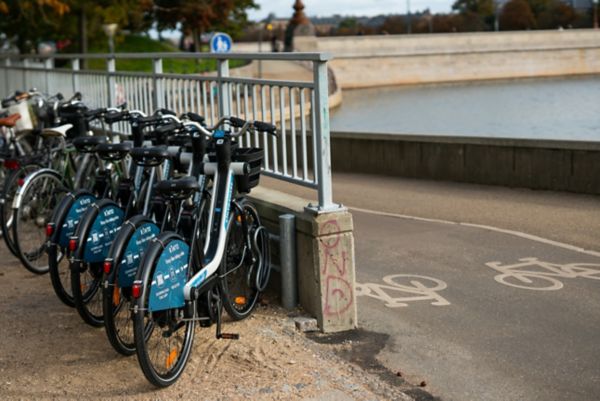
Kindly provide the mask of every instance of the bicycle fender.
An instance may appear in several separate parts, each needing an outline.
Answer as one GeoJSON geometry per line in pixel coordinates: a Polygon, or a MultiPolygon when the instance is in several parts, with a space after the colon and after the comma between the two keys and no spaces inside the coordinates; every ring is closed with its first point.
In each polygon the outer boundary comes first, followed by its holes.
{"type": "Polygon", "coordinates": [[[96,196],[86,190],[80,190],[75,192],[71,192],[64,196],[54,211],[50,223],[54,225],[54,231],[49,239],[50,243],[55,244],[64,249],[68,246],[68,242],[81,218],[89,206],[96,200],[96,196]]]}
{"type": "Polygon", "coordinates": [[[116,281],[117,285],[122,288],[132,286],[144,254],[152,239],[158,236],[160,229],[151,219],[143,215],[137,215],[125,222],[119,231],[107,255],[107,259],[112,260],[113,267],[111,271],[111,281],[116,281]],[[113,276],[117,273],[117,277],[113,276]]]}
{"type": "Polygon", "coordinates": [[[33,179],[40,175],[45,174],[50,174],[56,177],[66,187],[68,187],[63,177],[59,173],[52,169],[48,168],[43,168],[28,175],[25,179],[23,185],[19,189],[14,197],[13,202],[12,209],[18,209],[21,205],[22,201],[22,197],[25,191],[30,184],[33,179]]]}

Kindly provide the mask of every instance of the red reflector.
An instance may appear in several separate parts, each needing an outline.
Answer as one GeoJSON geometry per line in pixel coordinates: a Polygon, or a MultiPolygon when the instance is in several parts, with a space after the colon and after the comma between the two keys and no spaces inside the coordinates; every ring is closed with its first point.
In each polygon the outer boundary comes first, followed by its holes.
{"type": "Polygon", "coordinates": [[[52,223],[48,223],[46,227],[46,234],[47,238],[51,237],[54,231],[54,224],[52,223]]]}
{"type": "Polygon", "coordinates": [[[20,166],[20,165],[19,161],[9,159],[4,161],[4,167],[10,170],[15,170],[19,168],[20,166]]]}
{"type": "Polygon", "coordinates": [[[133,298],[138,298],[141,296],[142,288],[142,284],[140,281],[136,281],[133,283],[132,290],[132,294],[133,298]]]}
{"type": "Polygon", "coordinates": [[[4,160],[4,167],[7,169],[11,170],[15,170],[19,168],[20,166],[20,164],[18,160],[10,159],[6,159],[8,160],[4,160]]]}
{"type": "Polygon", "coordinates": [[[25,181],[23,178],[19,178],[17,182],[18,186],[21,187],[22,187],[25,181]]]}
{"type": "Polygon", "coordinates": [[[104,272],[105,274],[109,274],[111,272],[112,266],[112,261],[108,260],[104,262],[103,266],[104,272]]]}
{"type": "Polygon", "coordinates": [[[75,238],[73,238],[69,240],[69,249],[72,253],[73,252],[77,249],[77,239],[75,238]]]}

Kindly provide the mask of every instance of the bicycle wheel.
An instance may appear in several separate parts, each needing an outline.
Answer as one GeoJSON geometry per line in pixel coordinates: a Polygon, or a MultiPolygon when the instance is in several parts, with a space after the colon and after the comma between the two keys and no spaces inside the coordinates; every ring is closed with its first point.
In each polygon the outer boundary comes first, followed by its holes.
{"type": "Polygon", "coordinates": [[[563,288],[563,283],[557,279],[540,274],[512,272],[498,275],[494,277],[495,281],[502,284],[522,289],[545,291],[558,290],[563,288]]]}
{"type": "Polygon", "coordinates": [[[149,245],[136,276],[136,281],[142,283],[138,291],[140,296],[136,299],[134,317],[134,336],[138,361],[145,376],[156,387],[166,387],[174,383],[181,375],[189,357],[193,342],[195,324],[194,319],[184,319],[183,286],[191,274],[187,265],[190,247],[175,233],[163,233],[149,245]]]}
{"type": "Polygon", "coordinates": [[[158,226],[148,218],[144,216],[136,216],[126,222],[115,239],[106,259],[105,264],[103,306],[104,324],[109,341],[115,350],[123,355],[128,356],[135,353],[135,345],[133,333],[133,323],[131,311],[133,308],[134,300],[132,296],[132,285],[143,255],[151,239],[155,238],[160,230],[158,226]],[[106,265],[110,267],[108,273],[106,265]]]}
{"type": "Polygon", "coordinates": [[[256,285],[256,274],[260,268],[259,264],[267,258],[257,254],[256,250],[248,246],[248,236],[252,237],[260,226],[259,216],[253,206],[244,201],[239,208],[235,207],[231,214],[227,231],[225,254],[219,268],[221,296],[223,300],[223,305],[229,316],[235,320],[241,320],[247,317],[252,313],[259,295],[259,290],[256,285]]]}
{"type": "Polygon", "coordinates": [[[124,213],[115,202],[106,199],[96,202],[93,206],[89,207],[77,226],[73,236],[78,243],[71,262],[71,288],[75,305],[79,314],[86,323],[95,327],[104,326],[103,299],[103,290],[95,290],[92,294],[89,290],[99,288],[102,279],[103,269],[103,263],[114,240],[123,222],[124,213]],[[91,295],[85,298],[86,292],[91,295]]]}
{"type": "Polygon", "coordinates": [[[7,247],[14,256],[18,257],[12,230],[13,218],[13,209],[12,209],[14,197],[18,190],[23,184],[26,176],[35,171],[39,170],[41,167],[36,164],[28,164],[10,172],[4,182],[3,190],[0,205],[0,227],[2,231],[3,237],[7,247]]]}
{"type": "Polygon", "coordinates": [[[47,245],[45,228],[52,215],[54,208],[67,192],[66,188],[59,174],[54,171],[44,169],[28,176],[23,187],[17,192],[17,208],[13,208],[13,231],[15,246],[19,258],[25,267],[32,272],[38,274],[44,274],[48,272],[48,261],[45,255],[47,245]]]}
{"type": "Polygon", "coordinates": [[[67,249],[69,240],[74,233],[75,229],[86,210],[96,199],[94,195],[87,191],[81,190],[74,193],[70,193],[66,195],[55,209],[51,221],[53,224],[54,229],[48,241],[48,255],[49,273],[54,291],[60,300],[68,306],[73,307],[75,306],[72,290],[71,279],[71,270],[69,266],[69,261],[67,257],[67,249]]]}

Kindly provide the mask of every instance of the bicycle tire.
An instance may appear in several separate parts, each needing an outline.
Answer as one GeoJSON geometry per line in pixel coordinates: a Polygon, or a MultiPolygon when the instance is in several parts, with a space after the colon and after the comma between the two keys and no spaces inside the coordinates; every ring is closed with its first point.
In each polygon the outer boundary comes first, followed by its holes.
{"type": "Polygon", "coordinates": [[[540,291],[548,291],[563,289],[564,284],[560,281],[554,278],[542,275],[535,274],[519,273],[516,274],[511,272],[498,275],[494,277],[495,281],[508,286],[522,289],[540,291]],[[519,279],[519,275],[525,278],[525,280],[519,279]]]}
{"type": "Polygon", "coordinates": [[[95,196],[89,191],[81,190],[66,195],[55,209],[51,221],[54,225],[54,231],[48,241],[48,259],[49,273],[54,291],[58,298],[66,305],[70,307],[75,307],[75,303],[72,292],[71,273],[67,256],[67,252],[68,240],[74,232],[74,230],[85,210],[85,205],[90,205],[95,200],[95,196]]]}
{"type": "Polygon", "coordinates": [[[150,240],[158,234],[160,229],[149,217],[138,215],[124,223],[109,251],[106,261],[110,261],[112,267],[108,273],[104,272],[103,303],[103,310],[105,330],[110,343],[117,352],[125,356],[129,356],[135,354],[135,342],[133,334],[133,320],[130,315],[134,302],[131,289],[141,259],[150,240]]]}
{"type": "MultiPolygon", "coordinates": [[[[178,380],[187,364],[193,343],[195,323],[193,319],[184,320],[180,318],[182,310],[178,308],[162,310],[155,312],[149,311],[151,288],[162,252],[174,241],[183,239],[175,233],[168,232],[160,234],[157,240],[152,241],[148,247],[136,276],[136,281],[141,281],[141,296],[136,300],[134,316],[134,336],[138,361],[144,375],[148,381],[157,387],[168,387],[178,380]],[[166,354],[161,353],[151,345],[153,339],[158,339],[157,345],[168,339],[166,354]],[[173,334],[178,334],[179,349],[171,348],[173,334]],[[160,363],[164,363],[164,370],[162,367],[160,363]],[[172,326],[177,328],[171,331],[172,326]]],[[[187,269],[187,279],[191,273],[191,269],[187,269]]]]}
{"type": "Polygon", "coordinates": [[[28,176],[23,186],[16,195],[18,199],[15,200],[17,207],[13,209],[13,232],[15,245],[18,256],[25,268],[36,274],[44,274],[48,272],[49,268],[45,255],[47,244],[45,228],[52,215],[54,208],[67,191],[61,176],[55,171],[48,169],[42,169],[28,176]]]}
{"type": "Polygon", "coordinates": [[[2,200],[0,203],[0,228],[2,231],[4,241],[11,253],[18,258],[18,255],[12,230],[13,210],[12,208],[14,196],[22,184],[26,176],[31,173],[40,169],[41,167],[36,164],[28,164],[10,172],[4,182],[2,196],[2,200]]]}
{"type": "Polygon", "coordinates": [[[250,255],[253,251],[248,248],[244,231],[244,223],[245,221],[248,232],[252,232],[256,227],[260,227],[260,222],[258,214],[252,205],[247,202],[243,202],[231,212],[227,231],[225,251],[218,273],[221,278],[219,282],[223,305],[229,316],[234,320],[242,320],[251,315],[257,302],[260,293],[252,281],[252,259],[250,255]]]}
{"type": "Polygon", "coordinates": [[[70,263],[71,273],[71,289],[76,309],[83,320],[88,324],[94,327],[102,327],[104,323],[103,302],[103,292],[100,288],[103,272],[103,263],[109,249],[104,250],[106,244],[112,243],[120,226],[123,222],[123,212],[114,201],[104,199],[97,202],[87,210],[77,226],[74,236],[79,239],[79,243],[70,263]],[[96,255],[97,260],[93,260],[90,256],[85,254],[89,251],[87,244],[88,240],[94,237],[95,227],[101,227],[103,239],[96,255]],[[118,218],[107,225],[100,222],[109,214],[118,218]],[[85,291],[91,291],[88,297],[84,297],[85,291]]]}

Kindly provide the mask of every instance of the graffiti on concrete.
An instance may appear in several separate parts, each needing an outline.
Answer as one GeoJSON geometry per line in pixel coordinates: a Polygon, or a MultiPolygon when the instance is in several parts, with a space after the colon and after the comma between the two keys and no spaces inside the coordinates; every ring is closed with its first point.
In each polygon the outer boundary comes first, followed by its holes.
{"type": "Polygon", "coordinates": [[[341,244],[342,237],[338,223],[334,220],[330,220],[325,223],[322,228],[320,234],[324,261],[321,267],[321,278],[325,284],[325,299],[323,312],[325,316],[339,315],[349,310],[353,303],[354,296],[352,286],[349,281],[348,273],[348,257],[347,250],[341,244]]]}
{"type": "Polygon", "coordinates": [[[519,262],[511,265],[503,265],[497,261],[485,263],[487,266],[499,272],[494,278],[499,283],[518,288],[532,290],[548,291],[561,289],[565,285],[557,278],[584,278],[596,280],[600,280],[600,264],[584,263],[571,263],[561,264],[542,261],[535,257],[519,258],[519,262]]]}
{"type": "Polygon", "coordinates": [[[404,274],[393,274],[383,278],[384,284],[370,283],[356,284],[356,296],[367,296],[384,302],[384,306],[391,308],[406,307],[409,302],[432,300],[431,305],[440,306],[446,306],[451,304],[437,292],[447,289],[447,284],[441,280],[425,276],[404,274]]]}

